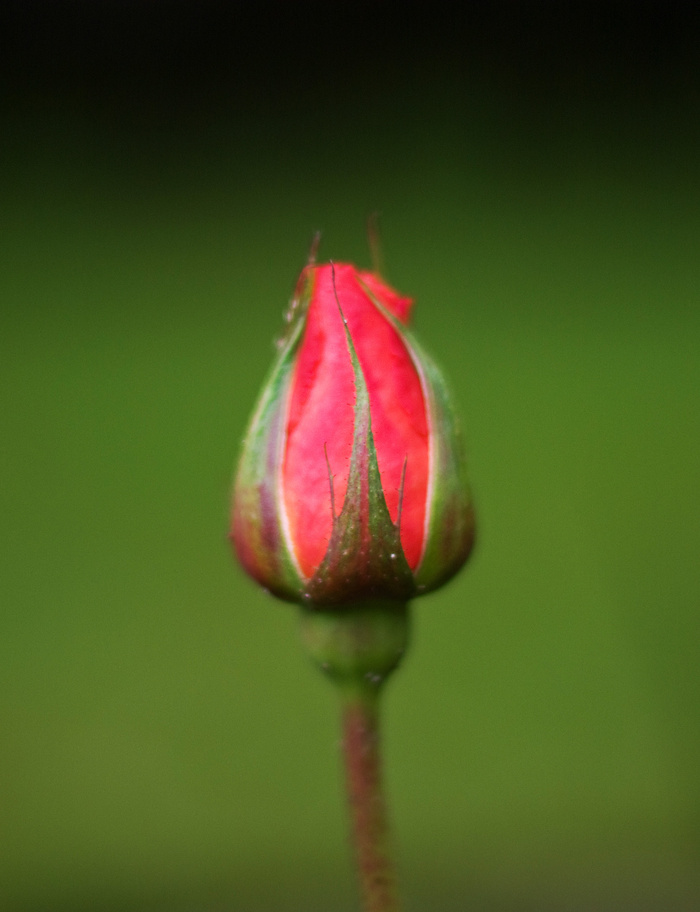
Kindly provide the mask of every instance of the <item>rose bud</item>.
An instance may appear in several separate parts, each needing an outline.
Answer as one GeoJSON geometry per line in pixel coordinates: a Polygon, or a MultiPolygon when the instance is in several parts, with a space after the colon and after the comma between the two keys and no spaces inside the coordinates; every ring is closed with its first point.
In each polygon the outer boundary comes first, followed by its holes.
{"type": "Polygon", "coordinates": [[[413,301],[393,290],[376,275],[345,264],[309,265],[301,273],[287,317],[290,324],[247,431],[235,484],[231,536],[238,557],[248,574],[280,598],[323,606],[342,606],[374,599],[404,602],[416,594],[437,588],[455,574],[469,556],[474,536],[474,518],[464,471],[463,449],[442,374],[406,329],[413,301]]]}

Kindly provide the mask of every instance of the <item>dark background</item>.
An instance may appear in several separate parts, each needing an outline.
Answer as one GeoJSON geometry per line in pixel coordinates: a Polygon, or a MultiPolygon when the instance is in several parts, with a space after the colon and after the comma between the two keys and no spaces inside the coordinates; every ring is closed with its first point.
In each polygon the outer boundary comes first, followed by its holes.
{"type": "Polygon", "coordinates": [[[699,599],[700,240],[698,16],[690,4],[481,2],[459,12],[435,2],[408,8],[382,3],[57,2],[3,4],[0,14],[0,727],[0,907],[10,910],[349,910],[355,907],[343,814],[333,694],[300,655],[293,608],[272,603],[234,566],[225,541],[230,475],[248,415],[273,355],[272,338],[315,229],[323,230],[321,256],[368,265],[364,219],[381,210],[388,278],[416,300],[416,330],[451,378],[468,439],[481,538],[469,569],[445,590],[416,603],[413,650],[386,695],[386,761],[406,910],[691,910],[700,906],[698,603],[699,599]]]}

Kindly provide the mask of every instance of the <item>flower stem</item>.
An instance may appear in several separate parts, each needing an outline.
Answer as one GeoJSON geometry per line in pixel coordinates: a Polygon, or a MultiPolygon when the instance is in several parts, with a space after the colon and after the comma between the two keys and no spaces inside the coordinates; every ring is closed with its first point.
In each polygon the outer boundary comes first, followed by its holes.
{"type": "Polygon", "coordinates": [[[395,872],[392,860],[386,804],[382,786],[378,704],[379,692],[368,688],[366,693],[349,696],[344,694],[342,707],[343,745],[347,792],[355,854],[365,912],[398,912],[399,906],[397,896],[395,872]]]}
{"type": "Polygon", "coordinates": [[[409,613],[407,604],[378,600],[359,603],[338,609],[313,607],[302,611],[302,641],[308,653],[337,686],[341,702],[345,775],[351,822],[351,831],[365,912],[398,912],[399,908],[389,835],[387,808],[382,788],[379,724],[379,699],[384,682],[399,664],[407,648],[409,631],[409,613]]]}

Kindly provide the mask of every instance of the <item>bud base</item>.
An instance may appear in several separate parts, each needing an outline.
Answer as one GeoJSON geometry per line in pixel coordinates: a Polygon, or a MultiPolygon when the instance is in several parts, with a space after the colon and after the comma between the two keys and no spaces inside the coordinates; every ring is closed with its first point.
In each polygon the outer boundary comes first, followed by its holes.
{"type": "Polygon", "coordinates": [[[389,675],[401,662],[409,641],[409,609],[406,603],[384,600],[369,600],[334,610],[312,606],[302,608],[301,627],[301,640],[308,654],[319,667],[344,691],[365,693],[377,691],[389,675]]]}

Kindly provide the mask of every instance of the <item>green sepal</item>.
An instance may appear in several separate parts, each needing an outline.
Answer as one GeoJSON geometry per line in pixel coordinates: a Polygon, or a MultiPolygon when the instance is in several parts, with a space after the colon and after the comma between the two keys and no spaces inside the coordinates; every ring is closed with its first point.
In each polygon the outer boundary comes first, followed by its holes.
{"type": "Polygon", "coordinates": [[[345,318],[341,311],[354,374],[355,396],[353,444],[345,498],[340,514],[334,517],[329,545],[323,560],[307,587],[306,597],[318,605],[341,605],[377,598],[404,602],[417,592],[415,582],[401,545],[398,523],[393,523],[384,496],[372,432],[368,389],[345,318]]]}
{"type": "Polygon", "coordinates": [[[289,312],[292,317],[286,336],[280,343],[280,351],[265,384],[245,437],[234,488],[234,503],[231,534],[239,559],[249,574],[279,598],[297,602],[302,600],[305,583],[288,543],[282,521],[281,497],[281,469],[286,433],[286,424],[295,359],[304,328],[306,311],[311,293],[311,279],[292,301],[289,312]]]}
{"type": "Polygon", "coordinates": [[[435,363],[421,348],[409,332],[405,331],[404,336],[408,348],[416,362],[420,364],[426,390],[431,442],[431,473],[424,552],[414,574],[419,593],[429,591],[444,584],[463,566],[473,547],[475,535],[475,518],[470,489],[467,478],[465,449],[459,424],[453,408],[449,388],[440,370],[435,363]]]}

